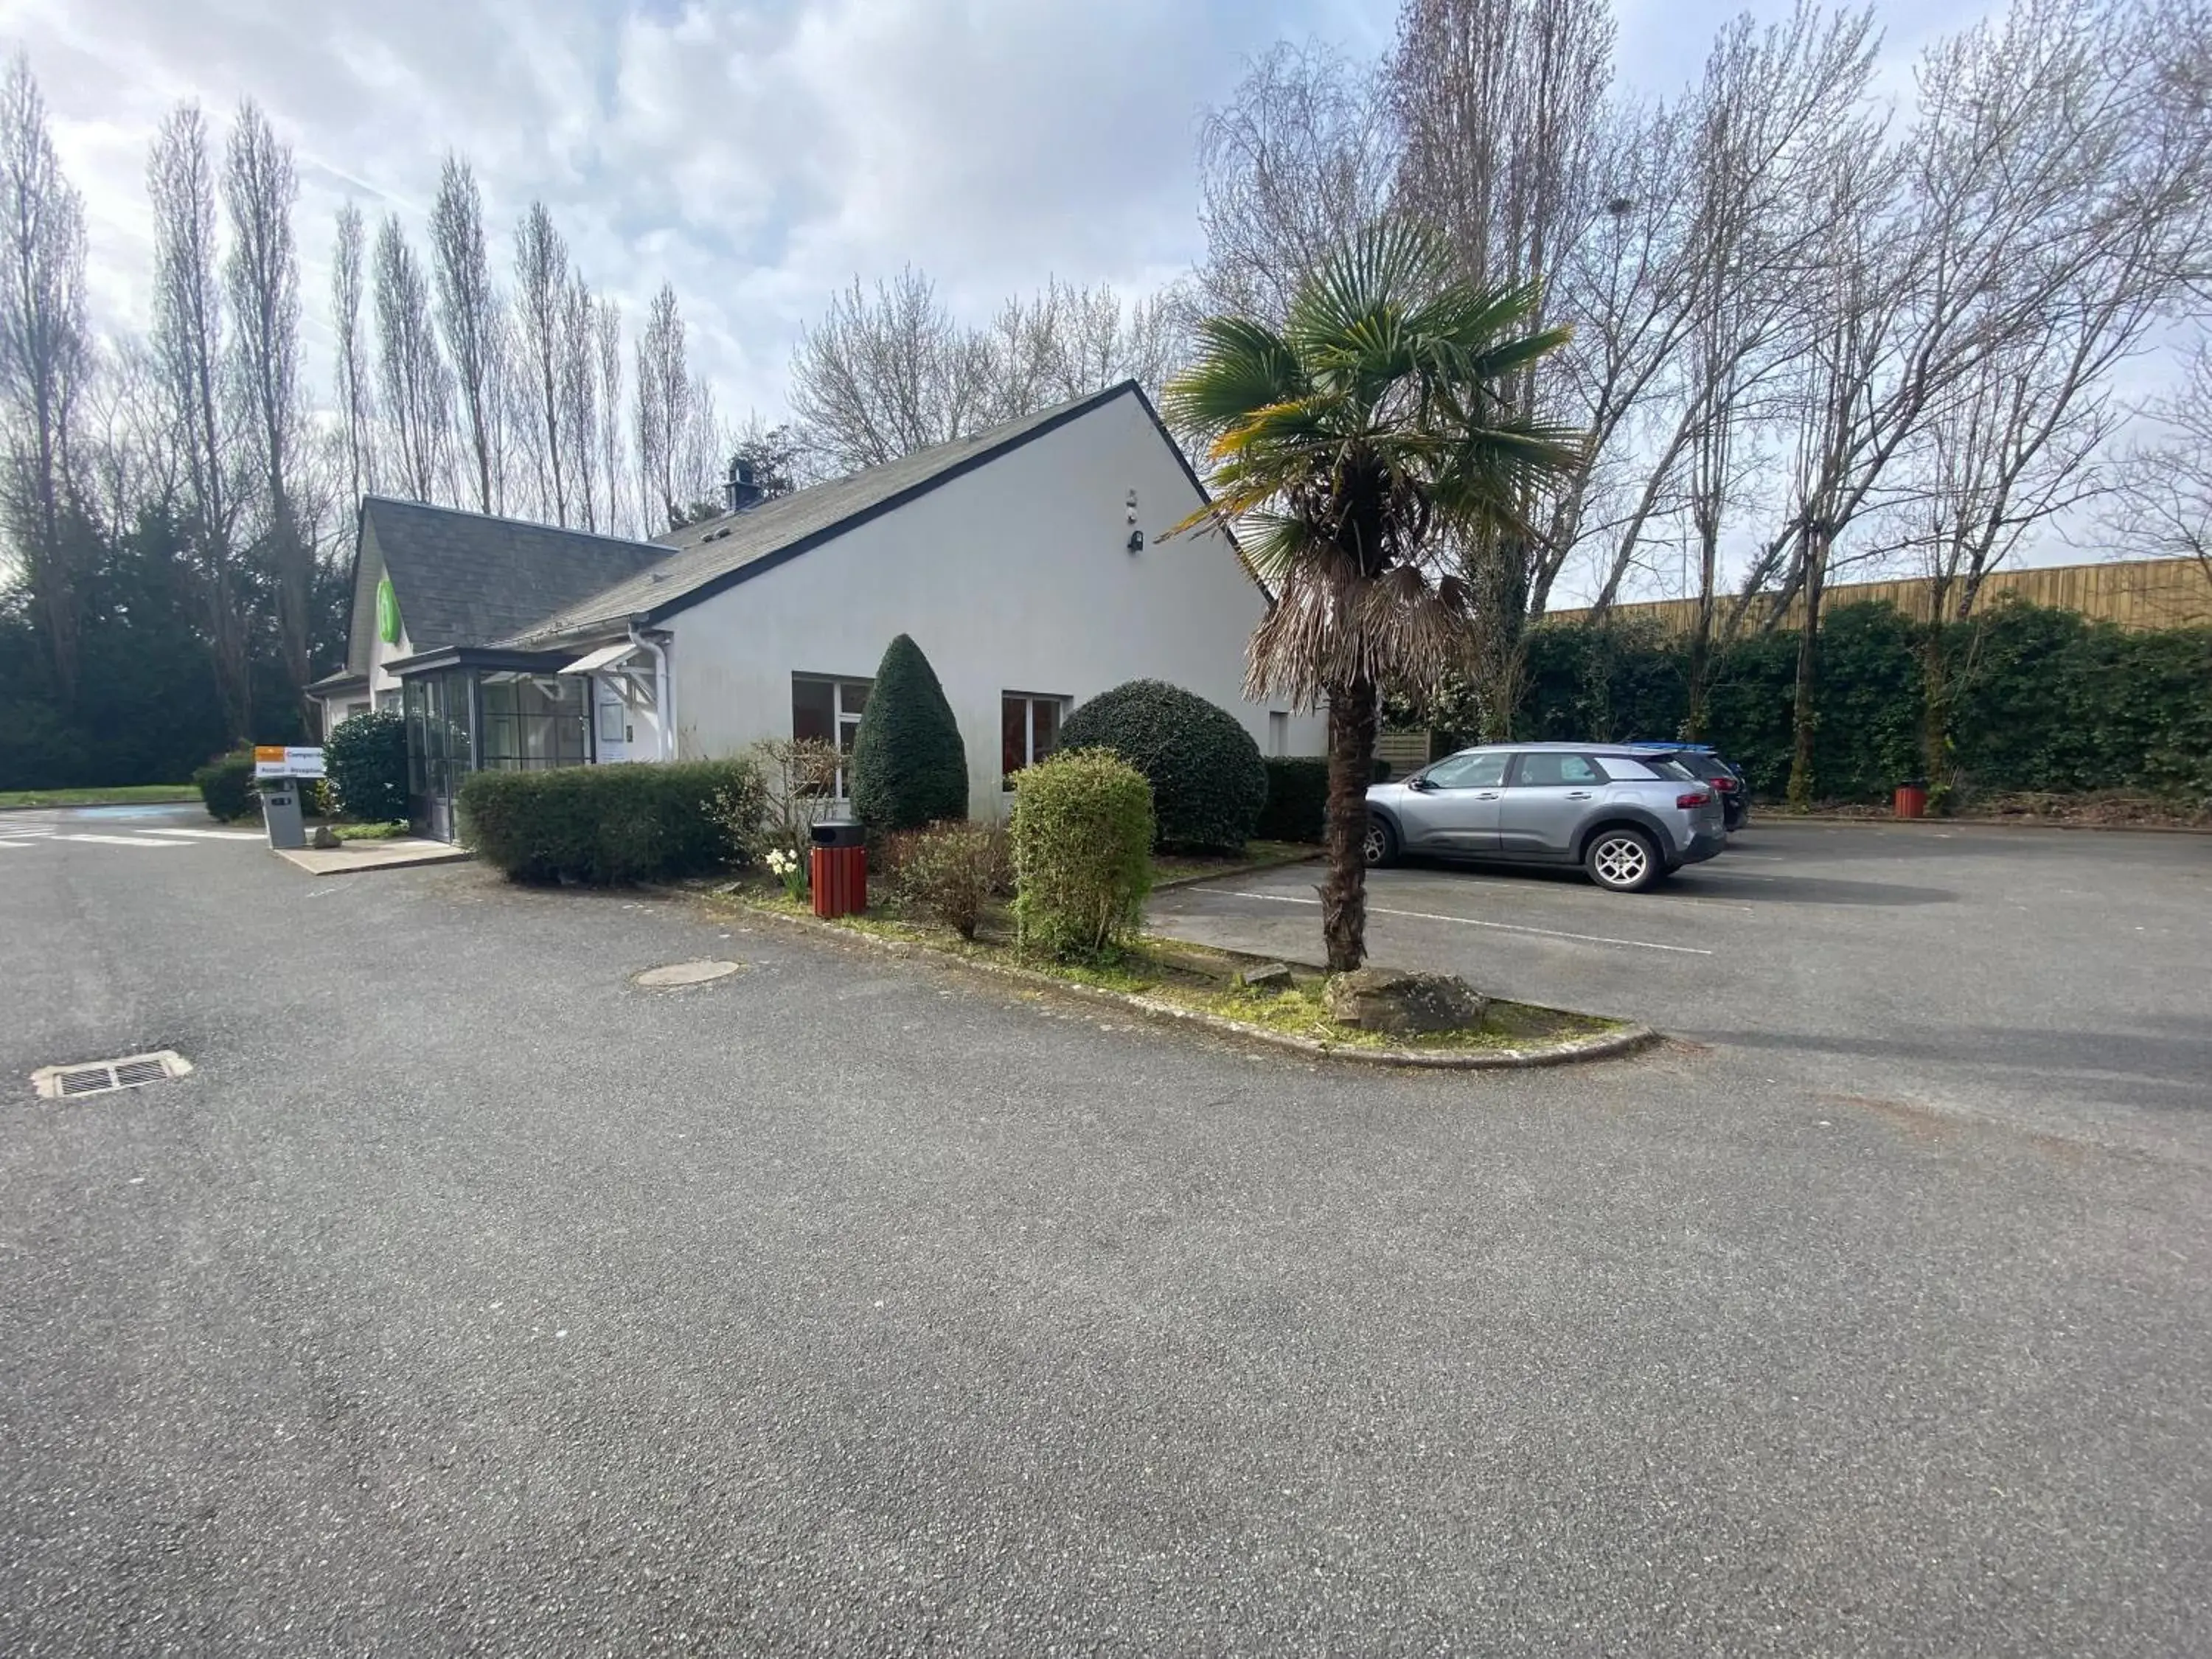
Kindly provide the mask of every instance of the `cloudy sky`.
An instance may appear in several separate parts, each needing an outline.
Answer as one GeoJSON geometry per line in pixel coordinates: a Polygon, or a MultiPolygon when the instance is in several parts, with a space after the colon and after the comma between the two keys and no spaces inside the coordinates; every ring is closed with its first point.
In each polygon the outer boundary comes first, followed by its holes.
{"type": "MultiPolygon", "coordinates": [[[[252,96],[295,148],[303,185],[299,225],[313,380],[328,383],[327,258],[335,210],[350,195],[374,218],[397,210],[418,237],[443,153],[458,149],[477,166],[502,264],[507,230],[533,197],[546,199],[593,287],[617,295],[633,322],[663,276],[673,281],[726,411],[779,412],[793,340],[842,283],[920,265],[956,307],[977,315],[1050,275],[1139,291],[1174,276],[1199,253],[1191,153],[1199,112],[1232,88],[1243,59],[1279,38],[1317,37],[1364,54],[1388,42],[1395,0],[0,0],[0,46],[27,49],[49,102],[64,165],[88,199],[95,311],[103,326],[143,326],[150,246],[143,183],[146,146],[167,108],[194,98],[220,118],[252,96]]],[[[1728,0],[1621,0],[1623,73],[1661,92],[1694,74],[1728,0]]],[[[1924,32],[1978,15],[1982,0],[1913,0],[1888,8],[1898,73],[1924,32]]],[[[1753,13],[1780,14],[1787,0],[1748,0],[1753,13]]]]}

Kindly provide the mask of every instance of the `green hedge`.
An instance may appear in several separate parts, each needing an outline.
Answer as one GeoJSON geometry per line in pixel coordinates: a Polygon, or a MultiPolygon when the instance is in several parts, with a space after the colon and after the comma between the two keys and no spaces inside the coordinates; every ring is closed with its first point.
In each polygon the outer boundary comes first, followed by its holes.
{"type": "Polygon", "coordinates": [[[1328,799],[1328,761],[1323,757],[1267,758],[1264,763],[1268,786],[1267,798],[1254,831],[1261,839],[1297,842],[1319,842],[1325,839],[1328,799]]]}
{"type": "Polygon", "coordinates": [[[1118,685],[1076,708],[1062,726],[1058,743],[1061,749],[1102,748],[1113,750],[1143,775],[1152,787],[1157,842],[1161,848],[1234,853],[1252,833],[1267,800],[1267,780],[1257,744],[1233,714],[1194,693],[1159,680],[1138,680],[1118,685]]]}
{"type": "Polygon", "coordinates": [[[254,757],[250,747],[221,756],[193,772],[192,779],[210,816],[219,822],[233,822],[254,813],[258,803],[254,790],[254,757]]]}
{"type": "Polygon", "coordinates": [[[404,720],[398,714],[370,710],[353,716],[334,726],[325,743],[327,780],[339,810],[353,819],[364,823],[387,823],[408,817],[406,738],[404,720]]]}
{"type": "Polygon", "coordinates": [[[713,810],[716,793],[747,789],[755,774],[745,761],[680,763],[629,763],[526,771],[485,770],[468,774],[459,794],[463,840],[479,857],[518,881],[569,880],[601,884],[666,878],[713,870],[726,861],[731,848],[713,810]]]}
{"type": "MultiPolygon", "coordinates": [[[[2131,632],[2065,611],[2008,600],[1943,629],[1941,643],[1950,694],[1948,729],[1952,760],[1968,790],[2053,792],[2125,788],[2200,798],[2212,792],[2212,629],[2131,632]]],[[[1926,626],[1881,602],[1834,607],[1822,627],[1821,688],[1814,755],[1816,796],[1829,799],[1882,799],[1904,779],[1920,775],[1926,626]]],[[[1515,723],[1522,740],[1606,741],[1680,736],[1687,712],[1686,650],[1680,639],[1632,622],[1548,623],[1530,633],[1527,690],[1515,723]]],[[[1742,639],[1714,659],[1707,738],[1743,769],[1755,793],[1780,797],[1790,771],[1797,635],[1781,632],[1742,639]]]]}
{"type": "Polygon", "coordinates": [[[1023,945],[1065,957],[1091,957],[1109,952],[1137,930],[1151,883],[1154,826],[1150,787],[1141,775],[1109,750],[1079,750],[1063,752],[1015,775],[1016,800],[1012,827],[1018,930],[1023,945]]]}

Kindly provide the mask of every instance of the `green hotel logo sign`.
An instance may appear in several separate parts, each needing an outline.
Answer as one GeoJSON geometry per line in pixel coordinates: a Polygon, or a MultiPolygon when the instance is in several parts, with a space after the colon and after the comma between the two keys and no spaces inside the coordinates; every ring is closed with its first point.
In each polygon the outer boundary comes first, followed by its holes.
{"type": "Polygon", "coordinates": [[[376,616],[378,637],[386,644],[397,644],[400,635],[401,623],[395,594],[389,579],[380,580],[376,591],[376,616]]]}

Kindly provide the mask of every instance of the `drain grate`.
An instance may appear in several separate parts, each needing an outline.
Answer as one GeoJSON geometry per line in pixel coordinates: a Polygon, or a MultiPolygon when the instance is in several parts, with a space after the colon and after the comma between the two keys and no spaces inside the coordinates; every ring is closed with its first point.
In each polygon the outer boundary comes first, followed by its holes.
{"type": "Polygon", "coordinates": [[[48,1099],[74,1098],[134,1088],[185,1075],[192,1069],[190,1062],[174,1051],[166,1050],[94,1062],[46,1067],[32,1073],[31,1081],[39,1097],[48,1099]]]}

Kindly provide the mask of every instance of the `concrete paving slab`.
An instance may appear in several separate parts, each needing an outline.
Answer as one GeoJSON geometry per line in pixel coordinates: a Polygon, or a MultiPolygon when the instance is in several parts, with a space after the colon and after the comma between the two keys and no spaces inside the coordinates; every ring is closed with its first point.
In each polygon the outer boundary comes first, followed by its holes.
{"type": "Polygon", "coordinates": [[[320,876],[420,866],[465,860],[470,856],[465,848],[424,838],[398,837],[391,840],[348,842],[333,848],[275,849],[278,856],[309,873],[320,876]]]}

